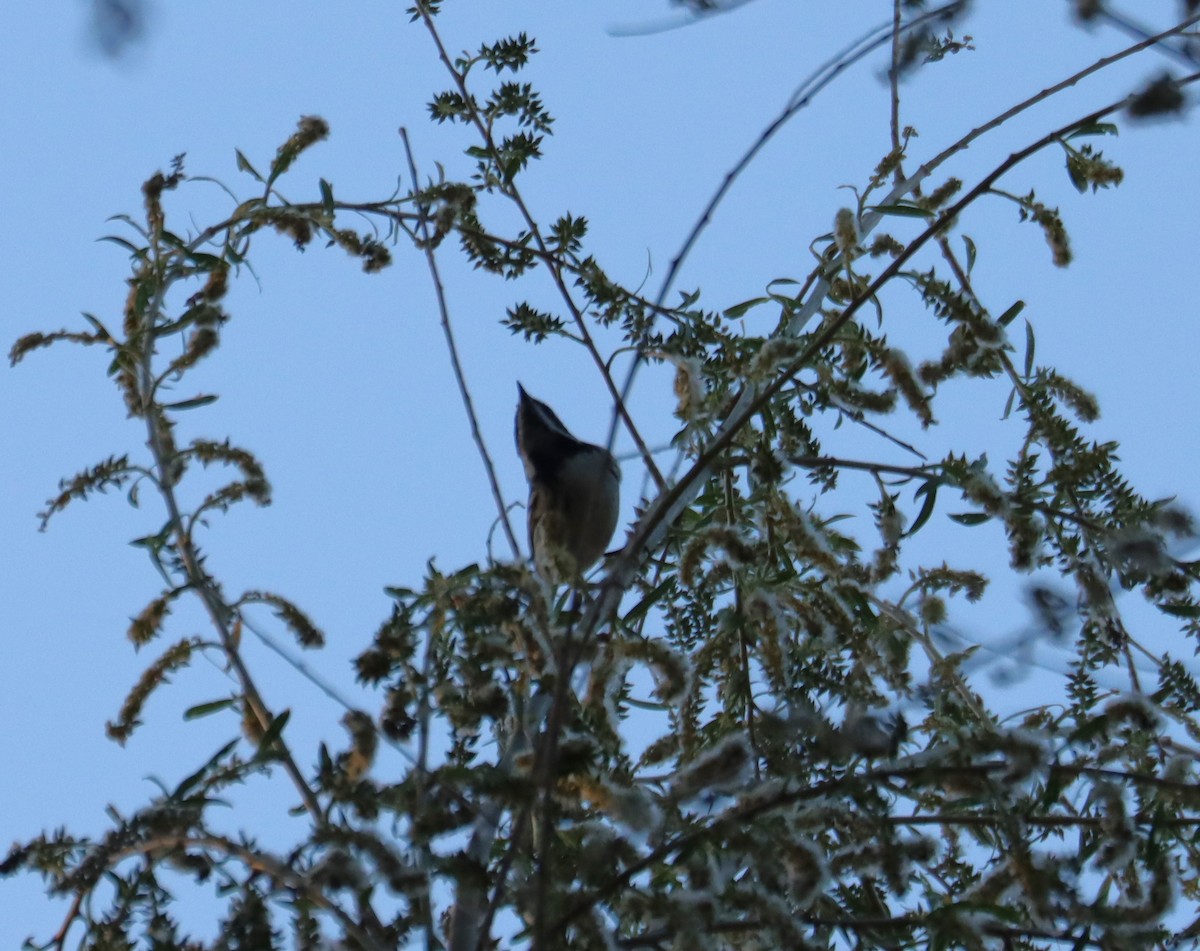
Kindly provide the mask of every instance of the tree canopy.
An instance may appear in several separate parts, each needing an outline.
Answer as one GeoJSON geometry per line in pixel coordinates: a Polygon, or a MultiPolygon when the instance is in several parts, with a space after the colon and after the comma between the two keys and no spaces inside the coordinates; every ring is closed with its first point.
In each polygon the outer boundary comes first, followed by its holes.
{"type": "MultiPolygon", "coordinates": [[[[186,196],[195,177],[182,156],[145,182],[139,210],[108,238],[129,254],[128,291],[118,320],[87,313],[78,327],[23,335],[10,352],[14,364],[58,343],[95,348],[142,439],[65,478],[40,515],[43,528],[79,501],[114,488],[160,521],[137,539],[159,588],[135,613],[127,637],[155,655],[106,729],[123,744],[143,725],[149,700],[205,657],[230,674],[230,693],[189,709],[187,718],[228,717],[228,742],[96,838],[56,828],[12,847],[0,872],[35,872],[70,905],[60,927],[37,948],[476,948],[1173,947],[1196,933],[1199,689],[1186,662],[1198,630],[1197,563],[1183,558],[1194,523],[1174,500],[1147,497],[1126,479],[1086,385],[1039,359],[1018,273],[998,298],[972,280],[996,239],[974,228],[981,206],[1005,206],[1048,246],[1047,270],[1072,262],[1072,241],[1055,195],[1111,190],[1125,174],[1105,153],[1123,125],[1179,114],[1200,68],[1191,47],[1194,3],[1157,31],[1117,17],[1129,45],[942,142],[926,142],[904,117],[905,78],[973,50],[969,4],[893,2],[889,18],[815,68],[716,189],[655,287],[627,286],[590,247],[586,181],[572,210],[544,216],[526,191],[555,131],[555,117],[526,72],[539,47],[527,33],[472,39],[443,32],[441,0],[419,0],[408,12],[446,74],[427,111],[454,149],[464,134],[470,173],[457,178],[409,143],[395,194],[347,201],[336,181],[304,181],[293,166],[332,135],[324,118],[305,115],[272,157],[242,154],[222,213],[197,221],[186,196]],[[485,478],[462,487],[495,498],[492,557],[397,580],[354,669],[376,706],[345,705],[343,746],[299,747],[244,644],[270,638],[253,611],[266,605],[304,651],[321,648],[325,636],[299,596],[257,588],[235,591],[209,566],[206,535],[215,516],[272,499],[268,473],[253,451],[232,439],[190,435],[218,396],[191,382],[228,345],[231,285],[252,277],[262,244],[338,247],[378,281],[401,254],[422,259],[485,478]],[[466,332],[447,295],[450,257],[495,278],[498,320],[531,346],[580,348],[613,408],[610,438],[633,448],[623,463],[626,519],[609,554],[584,585],[549,587],[529,565],[523,511],[506,498],[455,339],[466,332]],[[677,281],[698,239],[736,244],[742,236],[713,224],[715,209],[767,145],[846,72],[879,66],[892,103],[881,152],[846,170],[844,201],[825,232],[811,235],[808,266],[719,308],[677,281]],[[979,674],[979,653],[947,624],[953,600],[978,601],[990,581],[964,554],[976,536],[999,542],[1015,575],[1055,574],[1061,588],[1031,587],[1037,621],[1026,635],[1070,650],[1061,693],[1001,715],[979,674]],[[1053,121],[969,181],[949,172],[956,158],[1123,60],[1165,53],[1185,67],[1053,121]],[[280,815],[294,810],[294,842],[270,844],[220,811],[256,783],[273,790],[280,815]],[[1003,416],[1005,439],[986,454],[933,438],[948,402],[990,421],[1003,416]],[[1119,603],[1128,591],[1175,631],[1179,649],[1154,651],[1119,603]],[[672,419],[640,418],[632,396],[648,377],[674,380],[672,419]],[[179,905],[200,893],[215,907],[211,931],[195,934],[179,922],[179,905]],[[171,615],[190,600],[204,611],[205,631],[177,630],[171,615]],[[1033,181],[1031,158],[1060,158],[1065,175],[1033,181]]],[[[681,2],[684,19],[729,15],[738,2],[681,2]]],[[[1083,23],[1115,13],[1082,1],[1074,12],[1083,23]]],[[[297,678],[321,679],[280,645],[297,678]]]]}

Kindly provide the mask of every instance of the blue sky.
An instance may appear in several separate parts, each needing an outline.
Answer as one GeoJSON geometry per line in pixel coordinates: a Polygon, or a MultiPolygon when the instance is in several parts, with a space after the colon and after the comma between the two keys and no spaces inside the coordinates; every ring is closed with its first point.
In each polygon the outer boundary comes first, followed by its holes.
{"type": "MultiPolygon", "coordinates": [[[[343,199],[383,198],[406,173],[398,127],[408,128],[421,170],[466,174],[461,132],[429,123],[424,103],[447,84],[423,29],[408,23],[400,3],[214,2],[154,5],[146,38],[114,62],[88,46],[84,6],[17,2],[0,68],[0,173],[8,224],[0,235],[6,337],[78,324],[82,309],[113,319],[123,305],[126,264],[121,249],[94,239],[120,230],[110,215],[140,212],[140,183],[183,151],[190,174],[216,176],[244,197],[252,187],[235,169],[235,147],[264,167],[302,114],[323,115],[333,135],[299,161],[281,190],[307,201],[323,176],[343,199]]],[[[257,280],[245,275],[226,301],[234,319],[217,354],[190,382],[222,399],[184,421],[190,435],[231,436],[265,462],[276,501],[215,521],[203,544],[226,587],[275,589],[299,602],[325,630],[330,646],[308,663],[353,696],[349,663],[389,610],[383,585],[416,583],[431,556],[446,570],[482,558],[495,512],[451,376],[423,258],[399,246],[394,268],[370,277],[337,250],[294,251],[285,240],[263,235],[255,246],[257,280]]],[[[235,724],[217,719],[181,725],[180,711],[229,690],[222,671],[202,661],[150,704],[147,724],[123,750],[104,739],[103,728],[156,648],[138,657],[122,636],[130,618],[159,592],[149,561],[126,541],[157,529],[162,517],[150,502],[134,511],[116,494],[73,507],[39,535],[35,515],[61,478],[114,452],[138,451],[143,437],[124,413],[100,352],[61,346],[0,374],[0,532],[5,662],[0,668],[1,841],[25,838],[64,822],[78,832],[102,833],[108,802],[128,811],[155,793],[147,775],[175,782],[227,739],[235,724]]],[[[528,73],[558,121],[544,161],[527,176],[526,195],[544,221],[568,210],[590,218],[592,249],[615,278],[654,290],[708,195],[802,79],[833,52],[888,16],[888,4],[820,4],[764,0],[684,29],[639,36],[615,36],[614,27],[656,21],[667,6],[640,0],[583,4],[449,0],[440,24],[452,51],[525,29],[543,50],[528,73]]],[[[981,248],[975,283],[995,310],[1021,297],[1038,334],[1038,354],[1095,391],[1103,408],[1095,438],[1120,440],[1128,473],[1147,494],[1196,502],[1197,454],[1194,123],[1134,125],[1098,144],[1128,172],[1119,190],[1077,196],[1051,149],[1010,175],[1004,186],[1060,206],[1075,243],[1076,263],[1055,270],[1040,234],[1003,201],[979,202],[964,224],[981,248]]],[[[782,132],[734,189],[679,280],[715,309],[758,295],[770,280],[807,274],[810,241],[825,230],[888,148],[882,53],[840,78],[782,132]]],[[[1117,32],[1074,25],[1066,2],[981,2],[965,27],[978,49],[924,69],[903,85],[903,121],[918,128],[912,160],[927,158],[1003,108],[1127,44],[1117,32]]],[[[611,410],[588,359],[560,343],[529,348],[497,323],[520,296],[552,306],[551,290],[537,279],[509,285],[472,272],[448,248],[441,259],[469,382],[509,501],[526,492],[510,434],[517,378],[583,438],[602,439],[611,410]]],[[[972,182],[1028,141],[1129,91],[1170,63],[1148,53],[1030,111],[954,160],[946,170],[972,182]]],[[[1002,455],[1018,432],[997,422],[1006,392],[973,387],[943,394],[931,446],[1002,455]]],[[[337,709],[279,661],[254,644],[247,649],[274,706],[290,707],[303,763],[320,735],[340,744],[337,709]]],[[[54,932],[59,914],[30,879],[0,882],[0,946],[54,932]]],[[[670,376],[647,371],[633,397],[632,411],[660,443],[672,433],[670,376]]],[[[956,618],[986,639],[1016,627],[1021,580],[998,578],[994,602],[956,618]]],[[[994,535],[926,535],[925,550],[939,562],[948,544],[970,566],[1003,573],[1006,555],[994,535]]],[[[228,205],[217,187],[196,182],[170,197],[169,211],[201,223],[228,205]]],[[[910,303],[895,332],[919,342],[931,320],[910,303]]],[[[181,608],[167,631],[174,638],[202,630],[202,619],[181,608]]],[[[1146,23],[1167,23],[1176,4],[1138,0],[1146,23]]],[[[634,464],[626,465],[626,522],[640,481],[634,464]]],[[[270,794],[250,791],[236,818],[270,794]]]]}

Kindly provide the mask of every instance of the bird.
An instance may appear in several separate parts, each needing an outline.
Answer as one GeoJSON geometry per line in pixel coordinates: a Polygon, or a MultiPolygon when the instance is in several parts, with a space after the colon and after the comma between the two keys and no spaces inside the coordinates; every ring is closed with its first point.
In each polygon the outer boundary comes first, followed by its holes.
{"type": "Polygon", "coordinates": [[[620,468],[610,451],[575,438],[547,404],[530,396],[518,382],[519,397],[515,423],[516,444],[530,487],[528,509],[529,541],[538,574],[553,587],[565,582],[579,586],[583,573],[600,559],[614,534],[619,512],[620,468]]]}

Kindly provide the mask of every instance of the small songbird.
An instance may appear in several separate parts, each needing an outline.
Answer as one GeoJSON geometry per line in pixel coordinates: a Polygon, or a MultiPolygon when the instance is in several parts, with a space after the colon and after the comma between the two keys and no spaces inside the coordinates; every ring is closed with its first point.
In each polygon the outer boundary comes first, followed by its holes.
{"type": "Polygon", "coordinates": [[[519,399],[516,416],[516,442],[530,486],[528,510],[530,544],[538,572],[551,586],[564,582],[578,583],[584,571],[591,567],[603,554],[615,530],[619,508],[620,469],[613,455],[604,448],[576,439],[547,405],[533,398],[518,383],[519,399]]]}

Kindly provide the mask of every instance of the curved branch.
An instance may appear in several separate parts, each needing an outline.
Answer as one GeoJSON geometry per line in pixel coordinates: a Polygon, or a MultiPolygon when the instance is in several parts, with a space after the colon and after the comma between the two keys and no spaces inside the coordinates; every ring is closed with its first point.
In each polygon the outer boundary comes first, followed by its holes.
{"type": "MultiPolygon", "coordinates": [[[[503,184],[503,193],[515,204],[538,248],[547,255],[548,269],[559,293],[571,314],[586,349],[593,359],[614,402],[614,406],[636,446],[646,468],[661,491],[665,483],[649,449],[625,406],[623,393],[618,390],[606,361],[600,353],[588,328],[583,313],[575,302],[563,277],[563,268],[550,253],[537,222],[529,210],[521,194],[511,181],[503,184]]],[[[450,58],[434,24],[432,15],[424,5],[418,5],[416,9],[434,43],[441,61],[452,77],[462,101],[469,106],[469,118],[492,156],[499,153],[488,124],[484,122],[474,104],[474,99],[467,86],[464,72],[458,69],[450,58]]]]}

